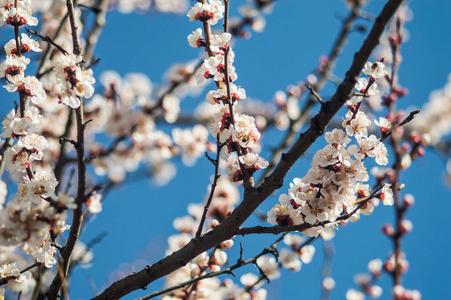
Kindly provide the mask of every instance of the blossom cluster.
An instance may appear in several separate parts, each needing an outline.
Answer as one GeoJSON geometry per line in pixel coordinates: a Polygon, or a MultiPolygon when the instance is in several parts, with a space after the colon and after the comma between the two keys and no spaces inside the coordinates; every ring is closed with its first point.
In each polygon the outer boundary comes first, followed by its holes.
{"type": "MultiPolygon", "coordinates": [[[[244,89],[233,83],[237,78],[236,70],[233,65],[235,54],[230,46],[231,34],[225,33],[213,35],[207,44],[201,30],[200,27],[187,37],[191,47],[209,47],[212,53],[210,57],[204,60],[196,75],[199,83],[211,78],[216,82],[217,89],[208,92],[206,98],[208,102],[216,107],[216,111],[213,116],[214,120],[211,126],[212,135],[217,138],[222,158],[228,165],[227,173],[231,176],[233,181],[237,182],[243,179],[243,169],[251,173],[268,166],[268,162],[258,155],[260,134],[255,124],[255,119],[249,115],[241,114],[235,108],[238,102],[246,98],[246,93],[244,89]]],[[[192,19],[201,14],[209,17],[204,20],[196,18],[203,21],[214,20],[215,24],[218,18],[222,17],[223,8],[219,8],[216,0],[206,4],[197,3],[187,14],[192,19]]]]}
{"type": "Polygon", "coordinates": [[[58,64],[54,67],[57,74],[58,81],[56,86],[59,100],[61,100],[58,102],[74,108],[80,107],[80,98],[91,98],[94,91],[93,85],[95,81],[92,70],[81,68],[80,65],[83,59],[82,56],[77,56],[73,54],[70,54],[59,57],[58,64]]]}
{"type": "MultiPolygon", "coordinates": [[[[204,279],[191,286],[184,287],[165,295],[162,299],[182,299],[187,297],[213,299],[250,299],[261,300],[266,299],[267,291],[262,288],[263,278],[253,273],[245,273],[240,278],[241,285],[236,283],[229,279],[221,280],[216,277],[204,279]]],[[[264,255],[257,258],[255,262],[268,279],[272,280],[281,277],[280,269],[286,269],[292,271],[299,271],[303,264],[310,263],[315,252],[315,247],[311,245],[304,245],[306,239],[297,234],[287,234],[282,240],[287,247],[281,248],[277,257],[270,255],[264,255]]],[[[223,242],[210,253],[204,252],[192,260],[185,266],[173,272],[167,277],[166,286],[170,287],[212,272],[220,271],[226,263],[231,264],[227,251],[232,248],[234,241],[230,239],[223,242]]],[[[207,215],[207,221],[205,227],[207,231],[214,229],[233,209],[239,200],[239,192],[235,184],[226,177],[221,177],[217,182],[210,208],[207,215]]],[[[172,225],[179,233],[170,236],[168,240],[169,247],[165,254],[169,255],[183,247],[194,238],[202,216],[203,204],[189,204],[188,209],[189,215],[175,219],[172,225]]],[[[210,187],[208,194],[212,191],[210,187]]]]}
{"type": "MultiPolygon", "coordinates": [[[[5,89],[12,93],[16,92],[20,99],[18,107],[10,111],[3,121],[1,137],[6,139],[3,146],[5,151],[2,158],[5,168],[18,183],[16,196],[5,203],[6,192],[6,184],[0,180],[1,195],[0,204],[0,255],[1,259],[0,278],[3,282],[7,282],[10,289],[25,294],[32,290],[36,283],[30,271],[22,271],[32,259],[36,262],[50,268],[56,264],[56,238],[70,227],[66,223],[68,210],[78,208],[74,198],[67,194],[56,191],[59,183],[52,170],[52,165],[48,164],[49,152],[54,145],[48,133],[44,128],[53,124],[46,121],[41,109],[49,99],[47,89],[36,76],[26,76],[25,72],[31,61],[26,55],[29,51],[42,52],[39,43],[23,32],[5,44],[6,59],[0,63],[0,77],[6,77],[5,89]]],[[[25,25],[37,25],[37,19],[31,15],[31,1],[4,1],[2,8],[2,25],[20,26],[25,25]]],[[[88,80],[84,74],[80,74],[80,68],[73,64],[62,69],[66,74],[62,76],[62,80],[70,81],[75,84],[70,89],[77,90],[79,97],[88,96],[93,82],[92,74],[88,80]],[[83,85],[77,85],[77,81],[82,81],[83,85]]],[[[4,290],[0,289],[1,296],[4,290]]]]}
{"type": "MultiPolygon", "coordinates": [[[[181,232],[169,238],[169,245],[168,254],[178,250],[187,244],[195,235],[198,230],[210,230],[217,226],[234,208],[239,199],[239,193],[236,186],[231,182],[237,182],[243,180],[243,167],[247,172],[252,173],[269,164],[254,151],[259,149],[260,134],[255,124],[255,119],[249,115],[241,114],[236,110],[237,103],[246,98],[245,90],[233,83],[238,78],[233,64],[235,55],[230,46],[231,34],[227,33],[212,35],[207,42],[200,28],[187,37],[191,48],[204,48],[212,54],[203,63],[196,74],[196,79],[199,85],[209,79],[214,79],[217,89],[207,93],[207,102],[215,108],[211,130],[212,134],[217,140],[217,149],[220,153],[221,161],[228,165],[227,172],[230,176],[217,179],[214,189],[210,188],[212,195],[211,204],[208,211],[205,227],[197,229],[201,222],[203,213],[203,205],[197,205],[191,204],[188,209],[190,215],[174,220],[174,227],[181,232]]],[[[192,288],[180,288],[163,299],[177,299],[189,297],[216,298],[241,298],[266,299],[266,291],[260,288],[260,280],[257,275],[249,273],[242,276],[241,281],[243,288],[229,280],[222,282],[216,278],[210,278],[199,282],[192,288]]],[[[233,246],[233,240],[226,240],[211,253],[204,252],[186,265],[169,275],[166,282],[167,286],[172,286],[184,281],[203,275],[208,271],[220,271],[222,267],[228,260],[226,251],[233,246]]],[[[197,20],[214,25],[223,17],[224,7],[222,1],[210,1],[206,3],[196,3],[189,11],[187,15],[191,20],[197,20]]],[[[274,278],[278,277],[278,266],[275,260],[267,257],[259,257],[259,263],[260,267],[267,270],[267,276],[274,278]]],[[[189,132],[178,129],[173,130],[174,141],[188,150],[196,151],[195,143],[190,143],[191,147],[185,147],[180,143],[195,139],[189,132]]],[[[283,253],[285,264],[295,269],[300,269],[300,260],[294,255],[290,255],[289,251],[283,253]]],[[[197,132],[204,134],[199,128],[194,128],[193,135],[197,132]]]]}
{"type": "Polygon", "coordinates": [[[17,91],[24,96],[29,97],[33,103],[40,103],[45,100],[46,94],[39,80],[34,76],[25,76],[24,72],[31,60],[21,55],[32,50],[38,52],[42,51],[36,41],[25,34],[22,34],[22,42],[19,51],[17,48],[17,44],[14,39],[10,40],[5,46],[5,51],[7,54],[7,58],[0,64],[0,78],[6,77],[7,83],[5,87],[7,91],[13,93],[17,91]]]}
{"type": "MultiPolygon", "coordinates": [[[[38,43],[25,34],[8,42],[5,46],[6,58],[0,65],[0,76],[7,79],[6,89],[10,92],[18,92],[20,99],[20,108],[11,110],[2,123],[3,127],[2,137],[10,141],[10,147],[6,148],[3,158],[6,170],[18,177],[21,181],[18,187],[17,197],[4,205],[6,192],[6,185],[1,181],[2,196],[0,208],[0,248],[6,247],[30,255],[33,259],[49,268],[56,264],[55,254],[57,249],[52,244],[57,236],[68,228],[65,222],[67,206],[54,196],[55,189],[58,183],[53,174],[44,170],[32,170],[32,163],[41,161],[48,146],[48,141],[40,132],[40,126],[43,122],[43,117],[38,109],[32,106],[25,107],[27,97],[36,105],[46,100],[46,93],[38,79],[34,76],[25,76],[25,71],[31,59],[22,56],[32,50],[37,52],[41,51],[38,43]]],[[[31,10],[30,1],[16,1],[17,8],[11,0],[2,9],[3,24],[7,24],[12,26],[37,25],[37,19],[31,16],[31,10]]],[[[30,273],[19,271],[24,267],[20,259],[12,261],[5,260],[0,267],[0,277],[4,280],[14,279],[14,283],[11,288],[23,291],[28,290],[34,279],[30,279],[30,273]]]]}
{"type": "MultiPolygon", "coordinates": [[[[342,123],[343,129],[336,129],[325,134],[325,139],[328,144],[314,155],[312,166],[303,178],[295,178],[291,184],[288,194],[282,194],[279,198],[280,204],[276,204],[268,213],[268,222],[282,226],[308,224],[313,227],[302,232],[309,236],[317,236],[321,233],[330,231],[334,227],[333,222],[345,214],[349,214],[358,209],[350,218],[351,222],[358,220],[360,214],[371,214],[377,201],[367,199],[371,194],[369,185],[363,183],[370,179],[362,161],[368,157],[373,157],[378,165],[386,165],[388,152],[384,144],[374,135],[369,135],[368,128],[372,123],[363,111],[358,110],[357,103],[362,99],[352,99],[349,107],[350,109],[342,123]],[[351,137],[355,138],[357,144],[351,144],[351,137]],[[364,205],[359,205],[363,201],[364,205]]],[[[360,78],[355,86],[357,90],[362,91],[363,95],[353,96],[363,98],[370,89],[375,86],[375,81],[386,74],[385,68],[382,62],[372,63],[368,62],[362,72],[370,78],[360,78]],[[363,88],[362,83],[367,83],[363,88]]],[[[372,195],[373,198],[378,198],[386,205],[393,205],[392,189],[387,183],[376,195],[372,195]]],[[[376,124],[385,128],[391,125],[382,117],[376,124]]]]}
{"type": "Polygon", "coordinates": [[[107,71],[101,74],[100,81],[103,87],[103,94],[95,94],[90,102],[86,103],[84,108],[85,116],[92,120],[91,125],[87,127],[85,133],[92,141],[86,145],[89,155],[97,157],[91,163],[94,168],[94,172],[99,176],[107,176],[111,182],[116,183],[124,181],[128,172],[136,171],[143,165],[149,166],[150,171],[153,181],[158,184],[164,184],[174,177],[176,168],[170,160],[180,155],[183,163],[190,166],[209,149],[208,132],[205,126],[199,124],[190,129],[174,128],[171,135],[159,128],[155,120],[160,111],[166,122],[173,123],[178,119],[180,110],[180,102],[185,95],[178,92],[177,88],[170,87],[182,85],[186,92],[196,82],[188,81],[184,83],[186,76],[194,72],[193,63],[187,64],[174,66],[167,74],[166,82],[161,89],[155,89],[153,84],[146,75],[139,73],[130,73],[122,77],[114,71],[107,71]],[[112,148],[106,148],[104,144],[94,141],[95,136],[104,132],[114,141],[112,148]],[[164,92],[168,85],[173,92],[164,92]]]}

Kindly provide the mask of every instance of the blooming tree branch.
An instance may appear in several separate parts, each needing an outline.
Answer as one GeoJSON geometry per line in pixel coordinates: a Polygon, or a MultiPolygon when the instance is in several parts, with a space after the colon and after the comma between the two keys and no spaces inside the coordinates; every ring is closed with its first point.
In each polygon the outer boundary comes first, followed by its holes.
{"type": "Polygon", "coordinates": [[[151,282],[166,275],[184,265],[189,261],[204,251],[233,236],[236,230],[252,213],[273,191],[281,186],[284,176],[294,163],[324,131],[328,123],[350,97],[358,76],[366,63],[373,50],[377,45],[380,37],[389,21],[401,4],[401,0],[391,0],[384,7],[359,51],[355,54],[353,62],[346,75],[344,80],[331,100],[325,103],[318,115],[313,118],[310,128],[306,130],[287,153],[283,155],[281,160],[274,170],[260,186],[247,191],[244,195],[243,202],[217,227],[200,238],[192,241],[178,251],[156,263],[148,266],[144,269],[115,282],[102,293],[93,299],[116,299],[129,293],[134,290],[145,287],[151,282]]]}

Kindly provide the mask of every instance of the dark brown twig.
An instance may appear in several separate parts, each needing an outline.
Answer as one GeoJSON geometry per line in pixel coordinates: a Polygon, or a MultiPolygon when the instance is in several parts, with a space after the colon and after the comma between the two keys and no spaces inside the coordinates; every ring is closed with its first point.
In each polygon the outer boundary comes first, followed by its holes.
{"type": "Polygon", "coordinates": [[[215,167],[213,182],[211,185],[210,193],[206,203],[204,207],[204,209],[195,237],[198,238],[201,236],[203,228],[211,202],[213,198],[217,183],[220,177],[219,172],[219,162],[221,149],[221,145],[219,141],[219,133],[216,138],[217,142],[217,152],[215,160],[213,160],[213,163],[215,167]]]}
{"type": "Polygon", "coordinates": [[[44,41],[52,45],[65,55],[69,54],[68,53],[64,48],[54,42],[48,35],[44,36],[40,34],[36,31],[34,31],[28,28],[25,28],[26,31],[38,37],[44,41]]]}
{"type": "Polygon", "coordinates": [[[310,84],[306,83],[305,86],[308,90],[309,88],[310,93],[316,98],[321,105],[325,104],[324,103],[324,102],[320,96],[318,94],[313,88],[310,84]]]}
{"type": "MultiPolygon", "coordinates": [[[[80,106],[75,109],[76,122],[77,126],[77,139],[75,147],[78,163],[78,183],[76,201],[77,207],[73,212],[72,222],[68,239],[63,249],[60,253],[61,257],[59,261],[59,267],[61,271],[57,273],[50,286],[47,296],[50,300],[57,300],[59,292],[62,287],[65,291],[66,283],[66,279],[69,273],[70,263],[71,256],[76,243],[78,240],[83,220],[83,216],[82,211],[85,200],[86,182],[86,170],[84,140],[84,136],[85,126],[83,110],[83,99],[80,99],[80,106]]],[[[72,0],[66,0],[72,34],[73,46],[73,53],[76,55],[80,55],[81,49],[79,38],[77,32],[77,28],[75,24],[74,8],[72,0]]]]}

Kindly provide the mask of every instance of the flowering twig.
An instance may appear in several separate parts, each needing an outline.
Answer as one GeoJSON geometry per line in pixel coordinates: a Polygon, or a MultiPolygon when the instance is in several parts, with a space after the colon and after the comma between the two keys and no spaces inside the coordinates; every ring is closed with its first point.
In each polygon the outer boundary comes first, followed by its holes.
{"type": "Polygon", "coordinates": [[[26,31],[38,37],[44,41],[52,45],[56,48],[61,52],[66,55],[69,53],[62,47],[54,42],[48,35],[44,36],[40,34],[36,31],[34,31],[28,28],[25,28],[26,31]]]}
{"type": "Polygon", "coordinates": [[[197,238],[201,236],[208,210],[210,206],[214,194],[218,179],[220,178],[219,171],[219,162],[221,149],[223,145],[220,144],[219,139],[219,133],[217,136],[217,152],[216,157],[213,163],[215,167],[213,182],[211,185],[210,193],[206,203],[204,207],[204,210],[201,218],[200,223],[195,236],[197,238]]]}
{"type": "Polygon", "coordinates": [[[364,96],[364,98],[358,103],[356,107],[353,111],[353,114],[351,118],[349,119],[351,120],[355,119],[356,116],[359,111],[360,108],[362,103],[363,103],[363,100],[367,94],[370,88],[375,82],[376,81],[375,79],[371,77],[365,89],[362,93],[364,96]]]}
{"type": "MultiPolygon", "coordinates": [[[[392,147],[395,153],[395,161],[393,165],[394,173],[391,179],[392,188],[394,199],[396,234],[393,235],[395,266],[394,272],[392,274],[394,286],[400,285],[402,280],[401,259],[402,244],[401,243],[402,236],[401,231],[401,224],[404,217],[405,211],[399,197],[399,190],[398,188],[400,180],[401,166],[401,151],[399,145],[401,136],[396,131],[392,134],[391,143],[392,147]]],[[[402,40],[401,29],[401,22],[399,17],[396,22],[396,32],[397,40],[391,42],[393,59],[392,70],[390,81],[390,92],[391,94],[396,84],[397,78],[399,48],[402,40]]],[[[396,114],[396,102],[392,101],[389,106],[390,112],[393,116],[396,114]]]]}
{"type": "MultiPolygon", "coordinates": [[[[84,142],[84,137],[85,125],[83,111],[83,99],[80,98],[80,106],[75,109],[76,122],[77,126],[77,141],[75,148],[77,154],[78,166],[78,183],[76,201],[77,207],[73,212],[72,222],[68,239],[62,251],[60,252],[61,256],[60,263],[58,267],[62,271],[57,273],[50,286],[47,297],[52,300],[58,298],[58,294],[62,286],[65,287],[66,279],[69,273],[70,263],[71,256],[76,243],[78,240],[83,219],[83,205],[85,201],[86,181],[86,170],[84,142]]],[[[77,28],[75,24],[74,8],[72,0],[67,0],[66,2],[71,26],[73,46],[73,53],[76,55],[80,55],[81,49],[79,38],[77,32],[77,28]]]]}
{"type": "MultiPolygon", "coordinates": [[[[54,49],[50,47],[47,47],[43,57],[36,73],[36,76],[38,79],[48,72],[49,71],[42,71],[42,70],[49,58],[53,55],[54,51],[54,49]]],[[[68,14],[67,12],[61,21],[60,24],[53,37],[52,40],[56,40],[59,35],[63,29],[65,25],[68,18],[68,14]]]]}
{"type": "Polygon", "coordinates": [[[384,134],[383,135],[380,139],[381,143],[382,142],[386,139],[391,136],[393,131],[403,126],[413,120],[415,116],[416,115],[422,111],[420,110],[413,110],[415,111],[411,111],[410,113],[404,120],[397,124],[393,126],[392,127],[390,131],[384,134]]]}
{"type": "MultiPolygon", "coordinates": [[[[0,286],[5,284],[9,282],[10,280],[14,280],[18,278],[15,276],[8,276],[6,277],[0,278],[0,286]]],[[[43,265],[39,262],[37,262],[33,264],[20,271],[19,274],[22,274],[38,266],[43,265]]]]}
{"type": "MultiPolygon", "coordinates": [[[[192,279],[171,287],[155,292],[143,297],[134,300],[145,300],[150,299],[155,297],[172,291],[192,284],[207,278],[211,278],[216,277],[223,274],[230,274],[234,275],[233,271],[239,268],[249,264],[257,264],[257,259],[262,256],[268,254],[273,253],[276,248],[278,243],[282,240],[284,236],[281,236],[273,243],[267,248],[264,248],[260,253],[249,259],[243,260],[241,255],[235,264],[225,269],[216,272],[212,272],[192,279]]],[[[305,245],[309,244],[306,241],[305,245]]]]}
{"type": "Polygon", "coordinates": [[[325,104],[323,100],[313,88],[310,84],[306,83],[305,86],[308,90],[309,88],[310,93],[316,98],[321,105],[325,104]]]}
{"type": "Polygon", "coordinates": [[[375,197],[377,193],[381,190],[383,186],[380,186],[373,191],[370,195],[355,202],[357,206],[354,210],[347,214],[337,217],[337,219],[333,221],[328,221],[318,222],[314,224],[304,223],[299,225],[283,226],[278,225],[270,227],[259,226],[251,227],[245,227],[237,229],[235,232],[236,235],[261,234],[266,233],[274,234],[278,234],[283,232],[302,231],[311,228],[321,226],[332,223],[337,223],[347,220],[360,210],[367,202],[375,197]]]}
{"type": "MultiPolygon", "coordinates": [[[[229,62],[228,57],[230,49],[228,44],[224,50],[224,62],[225,66],[224,77],[226,87],[227,95],[227,104],[229,108],[230,116],[231,120],[230,122],[233,127],[235,123],[233,103],[231,92],[229,73],[229,62]]],[[[239,158],[243,155],[241,147],[237,145],[236,149],[238,157],[238,161],[243,175],[243,181],[245,192],[250,189],[253,188],[254,184],[253,178],[251,174],[245,169],[244,165],[239,158]]],[[[228,13],[229,1],[227,0],[225,2],[224,32],[227,32],[228,28],[228,13]]]]}

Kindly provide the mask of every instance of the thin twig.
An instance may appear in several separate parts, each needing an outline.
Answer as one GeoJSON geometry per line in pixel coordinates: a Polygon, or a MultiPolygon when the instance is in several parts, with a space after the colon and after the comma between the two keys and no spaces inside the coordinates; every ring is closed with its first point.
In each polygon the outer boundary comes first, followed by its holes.
{"type": "MultiPolygon", "coordinates": [[[[60,252],[61,256],[59,265],[62,271],[57,273],[50,286],[47,296],[50,300],[56,300],[60,290],[63,286],[63,290],[66,294],[66,279],[69,273],[70,263],[71,256],[76,243],[78,240],[83,220],[83,216],[82,211],[85,200],[86,182],[86,171],[84,139],[85,127],[83,108],[83,99],[80,99],[80,106],[75,109],[76,122],[77,126],[77,141],[75,149],[77,154],[78,166],[78,183],[76,201],[77,207],[73,212],[72,222],[68,239],[63,251],[60,252]]],[[[75,21],[73,1],[68,0],[66,1],[70,21],[73,44],[73,53],[76,55],[80,55],[81,49],[75,21]]]]}
{"type": "Polygon", "coordinates": [[[201,236],[205,220],[206,220],[207,213],[214,195],[215,190],[217,185],[217,182],[220,177],[219,172],[219,163],[221,148],[222,148],[219,141],[219,134],[218,132],[217,139],[217,150],[216,159],[212,162],[215,166],[215,168],[213,182],[211,186],[210,193],[206,203],[204,207],[204,209],[195,237],[198,238],[201,236]]]}
{"type": "Polygon", "coordinates": [[[48,35],[44,36],[40,34],[36,31],[34,31],[28,28],[25,28],[26,31],[38,37],[44,41],[52,45],[65,55],[69,54],[68,53],[64,48],[54,42],[48,35]]]}
{"type": "Polygon", "coordinates": [[[323,105],[324,103],[324,102],[320,96],[318,94],[313,88],[310,84],[306,83],[305,85],[308,90],[309,88],[309,90],[313,96],[317,99],[320,104],[323,105]]]}
{"type": "Polygon", "coordinates": [[[413,110],[415,111],[411,111],[410,113],[404,120],[397,124],[393,126],[392,127],[390,131],[383,135],[380,139],[381,143],[382,142],[386,139],[391,136],[394,130],[396,130],[396,128],[399,128],[408,123],[414,119],[415,115],[421,112],[421,110],[413,110]]]}
{"type": "MultiPolygon", "coordinates": [[[[393,287],[402,284],[401,256],[402,246],[401,224],[405,214],[405,210],[400,200],[399,185],[401,178],[401,167],[402,153],[399,145],[401,138],[397,131],[392,129],[391,142],[392,147],[395,153],[395,161],[393,165],[393,175],[390,179],[392,192],[393,192],[395,215],[395,233],[392,238],[394,246],[394,259],[395,265],[394,272],[391,274],[393,279],[393,287]]],[[[399,42],[391,43],[391,47],[393,59],[391,76],[389,81],[390,85],[390,94],[392,94],[397,83],[397,77],[399,64],[398,63],[399,48],[402,42],[401,27],[401,22],[399,18],[396,21],[396,34],[399,39],[399,42]]],[[[389,106],[390,112],[394,117],[396,114],[396,101],[392,101],[389,106]]],[[[414,115],[412,111],[411,113],[406,119],[413,119],[414,115]]]]}

